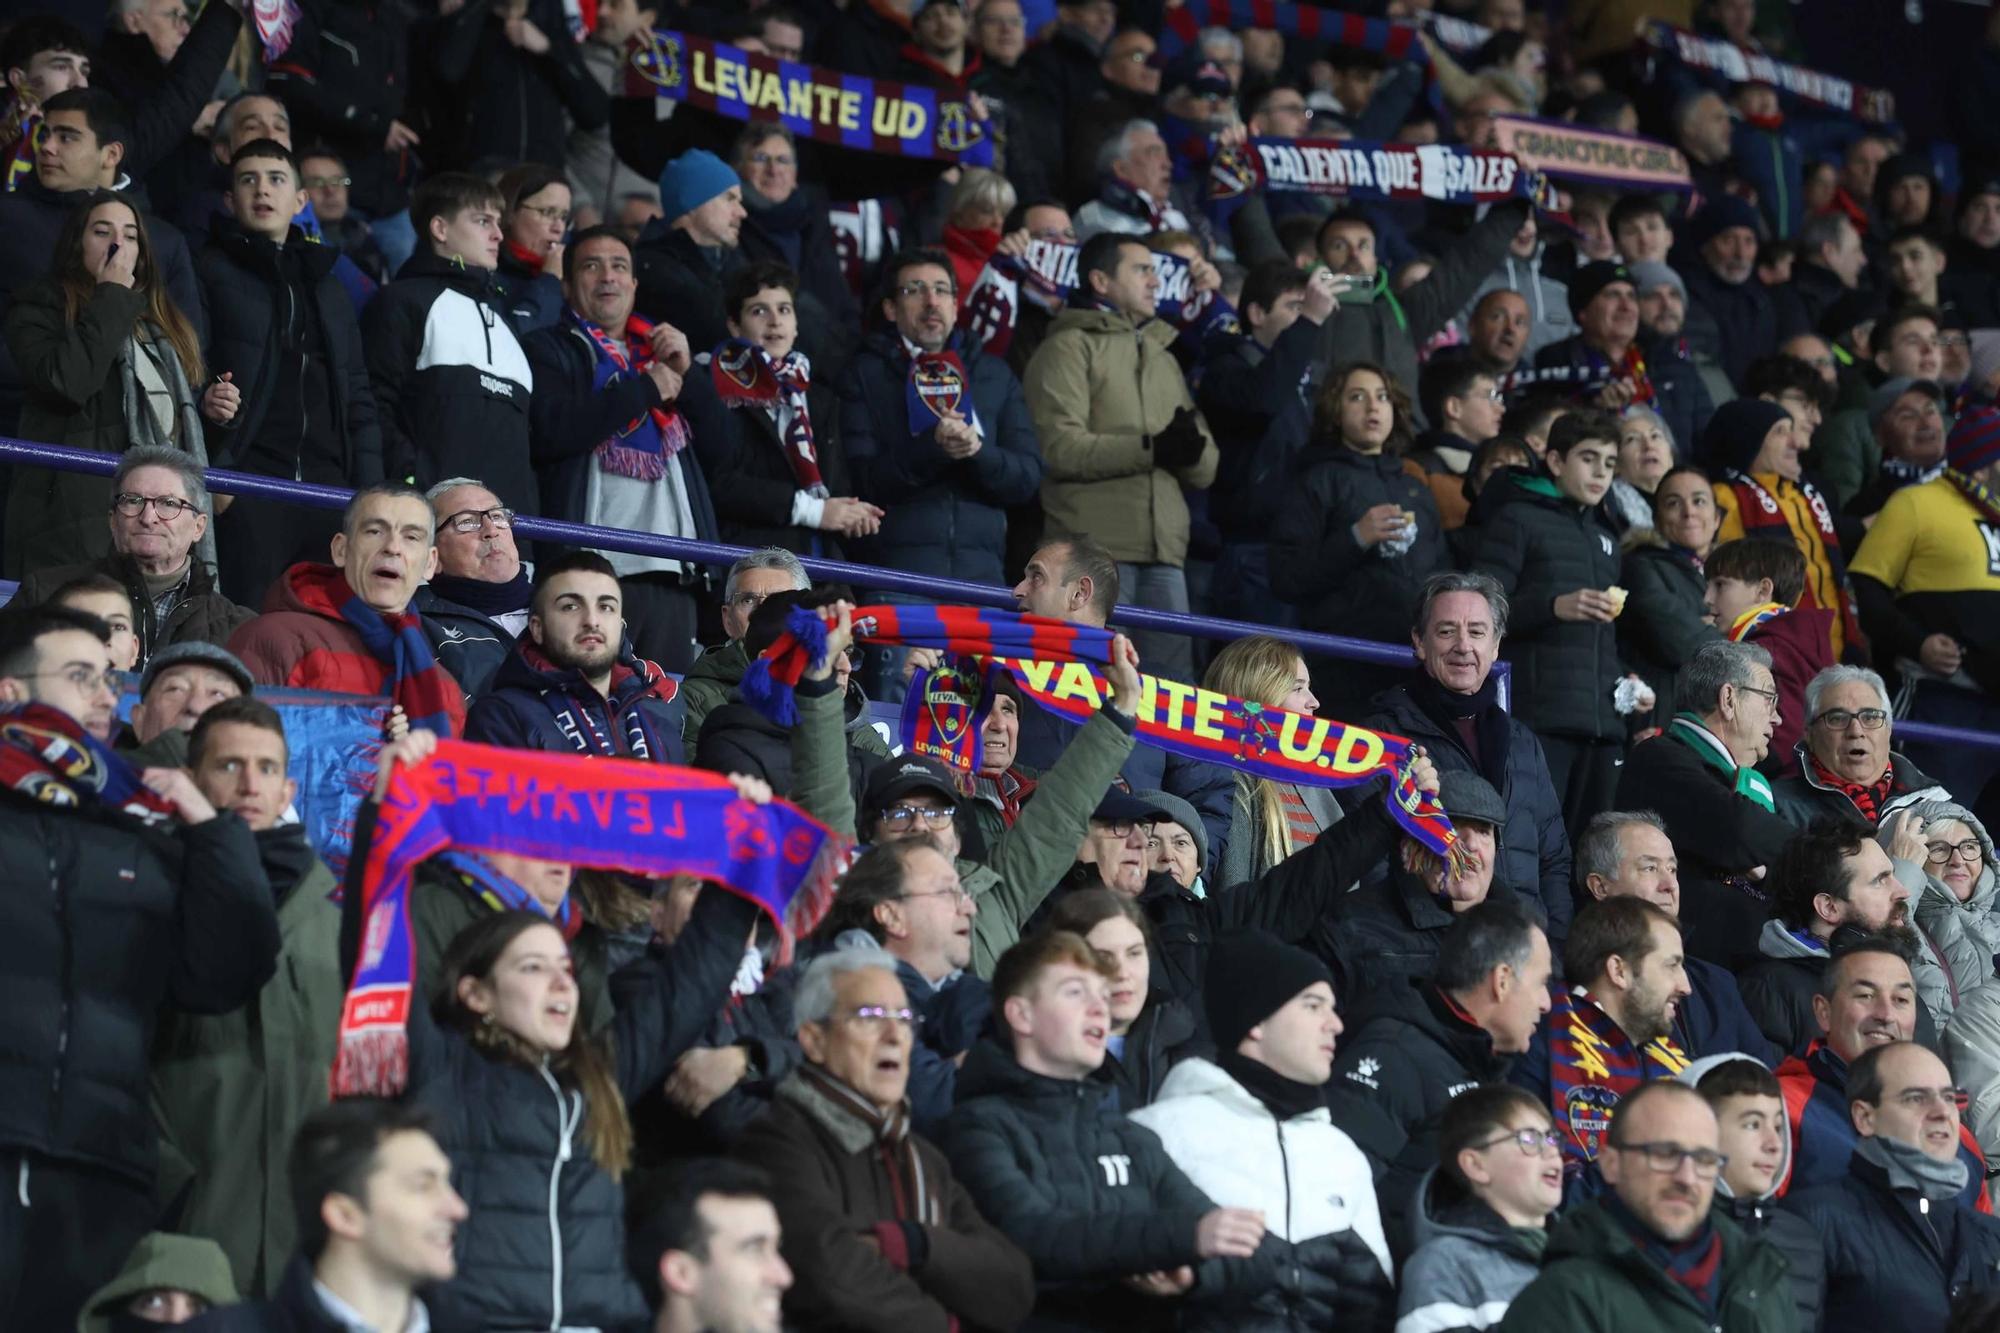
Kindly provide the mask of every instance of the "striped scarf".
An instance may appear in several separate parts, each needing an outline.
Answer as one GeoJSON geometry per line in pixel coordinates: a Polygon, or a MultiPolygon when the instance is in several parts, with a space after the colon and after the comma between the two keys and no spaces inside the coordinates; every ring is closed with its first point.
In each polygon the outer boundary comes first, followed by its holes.
{"type": "Polygon", "coordinates": [[[427,729],[442,737],[452,736],[450,696],[459,692],[456,684],[439,665],[419,615],[408,611],[390,615],[371,606],[353,589],[342,572],[331,567],[308,566],[295,571],[294,586],[315,578],[342,621],[354,630],[371,656],[389,670],[389,697],[402,706],[412,729],[427,729]]]}
{"type": "Polygon", "coordinates": [[[760,346],[743,339],[730,339],[717,348],[710,359],[712,381],[722,402],[732,408],[756,405],[771,413],[780,426],[782,443],[798,489],[818,498],[831,494],[823,481],[816,453],[808,399],[812,363],[797,349],[776,362],[760,346]],[[784,408],[789,408],[790,422],[784,421],[784,408]]]}
{"type": "Polygon", "coordinates": [[[1768,779],[1751,766],[1737,764],[1727,756],[1727,748],[1692,713],[1681,713],[1670,722],[1665,733],[1667,737],[1690,748],[1706,762],[1729,778],[1734,792],[1769,812],[1775,813],[1775,798],[1768,779]]]}
{"type": "Polygon", "coordinates": [[[1676,1077],[1691,1061],[1668,1036],[1659,1038],[1636,1050],[1617,1022],[1604,1012],[1581,985],[1570,990],[1553,992],[1548,1023],[1552,1109],[1558,1126],[1567,1132],[1563,1144],[1566,1175],[1575,1176],[1594,1164],[1608,1135],[1619,1103],[1643,1082],[1676,1077]]]}
{"type": "Polygon", "coordinates": [[[52,808],[113,810],[149,825],[163,825],[179,817],[177,806],[145,786],[128,763],[91,735],[67,712],[46,704],[30,702],[0,709],[0,789],[12,790],[52,808]]]}
{"type": "Polygon", "coordinates": [[[1871,827],[1879,823],[1881,811],[1891,795],[1894,781],[1893,763],[1876,783],[1869,784],[1857,783],[1843,777],[1826,766],[1808,747],[1807,757],[1813,776],[1818,782],[1843,794],[1854,806],[1857,812],[1871,827]]]}
{"type": "Polygon", "coordinates": [[[2000,523],[2000,502],[1984,485],[1952,467],[1946,467],[1941,475],[1967,498],[1986,521],[2000,523]]]}
{"type": "Polygon", "coordinates": [[[1747,609],[1736,618],[1726,632],[1726,637],[1732,642],[1742,642],[1769,621],[1789,612],[1792,608],[1780,602],[1767,602],[1747,609]]]}
{"type": "MultiPolygon", "coordinates": [[[[595,455],[599,467],[607,473],[643,481],[658,481],[666,475],[666,462],[687,446],[690,436],[682,415],[661,406],[635,417],[598,445],[595,455]]],[[[571,309],[566,315],[594,351],[593,390],[600,394],[613,382],[643,374],[654,362],[650,339],[653,325],[635,315],[627,320],[624,340],[613,338],[603,328],[571,309]]]]}
{"type": "Polygon", "coordinates": [[[529,912],[549,919],[558,926],[566,940],[575,940],[584,922],[573,894],[566,894],[555,913],[550,913],[538,899],[483,858],[447,850],[435,858],[459,883],[472,898],[496,912],[513,910],[529,912]]]}
{"type": "MultiPolygon", "coordinates": [[[[666,763],[668,754],[653,723],[640,704],[644,694],[655,691],[665,679],[655,664],[636,658],[645,674],[622,662],[614,665],[609,688],[612,698],[601,697],[575,670],[564,672],[564,683],[541,691],[541,699],[569,744],[579,753],[666,763]],[[636,677],[648,682],[640,694],[625,701],[622,711],[614,701],[620,686],[636,677]],[[615,739],[598,720],[600,711],[606,724],[616,725],[620,735],[615,739]]],[[[534,645],[521,644],[523,659],[537,671],[549,675],[561,670],[534,645]]],[[[674,693],[670,688],[664,697],[670,699],[674,693]]]]}
{"type": "Polygon", "coordinates": [[[907,1099],[887,1112],[815,1063],[805,1062],[798,1067],[799,1078],[824,1108],[857,1121],[869,1131],[875,1151],[889,1177],[895,1218],[928,1226],[942,1222],[939,1200],[933,1195],[918,1152],[907,1099]]]}

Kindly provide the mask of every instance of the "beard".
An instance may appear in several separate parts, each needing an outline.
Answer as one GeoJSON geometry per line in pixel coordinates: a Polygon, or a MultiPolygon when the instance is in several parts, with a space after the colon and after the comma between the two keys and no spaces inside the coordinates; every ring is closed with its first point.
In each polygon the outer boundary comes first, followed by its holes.
{"type": "Polygon", "coordinates": [[[544,647],[544,655],[559,668],[578,671],[587,676],[596,675],[611,669],[617,660],[618,645],[608,638],[603,646],[593,650],[580,650],[567,643],[552,643],[544,647]]]}
{"type": "Polygon", "coordinates": [[[1671,1035],[1672,1026],[1668,1011],[1669,1000],[1664,990],[1638,986],[1631,992],[1624,1006],[1625,1012],[1621,1025],[1635,1047],[1642,1047],[1658,1039],[1671,1035]]]}

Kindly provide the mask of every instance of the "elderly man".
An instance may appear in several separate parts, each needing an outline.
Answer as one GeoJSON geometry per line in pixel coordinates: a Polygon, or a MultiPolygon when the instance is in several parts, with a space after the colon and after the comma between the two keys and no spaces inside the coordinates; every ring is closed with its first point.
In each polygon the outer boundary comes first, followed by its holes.
{"type": "Polygon", "coordinates": [[[1793,1194],[1786,1205],[1804,1217],[1822,1238],[1828,1281],[1824,1326],[1827,1333],[1870,1333],[1883,1329],[1944,1329],[1950,1322],[1953,1305],[1969,1293],[1990,1293],[2000,1286],[2000,1221],[1966,1203],[1963,1191],[1970,1173],[1960,1153],[1960,1093],[1942,1059],[1918,1045],[1901,1042],[1875,1048],[1860,1056],[1848,1072],[1847,1107],[1857,1137],[1846,1176],[1793,1194]]]}
{"type": "Polygon", "coordinates": [[[941,1152],[912,1128],[907,1092],[917,1018],[898,979],[898,960],[876,947],[838,948],[817,958],[805,969],[792,1005],[804,1063],[778,1085],[772,1107],[739,1140],[736,1154],[768,1171],[782,1229],[781,1252],[796,1277],[783,1302],[788,1318],[804,1326],[890,1327],[939,1333],[964,1325],[1012,1327],[1026,1317],[1033,1299],[1033,1275],[1026,1255],[982,1217],[941,1152]]]}
{"type": "Polygon", "coordinates": [[[1410,640],[1421,671],[1408,683],[1377,694],[1362,725],[1421,743],[1442,772],[1478,772],[1500,795],[1506,811],[1495,880],[1537,903],[1548,924],[1552,947],[1560,951],[1571,915],[1571,851],[1559,798],[1553,786],[1539,738],[1500,704],[1492,669],[1506,634],[1509,604],[1497,581],[1486,574],[1440,573],[1425,582],[1410,640]]]}
{"type": "MultiPolygon", "coordinates": [[[[1598,405],[1617,411],[1634,402],[1646,400],[1667,424],[1682,457],[1688,456],[1711,408],[1692,363],[1678,352],[1673,338],[1642,331],[1638,276],[1624,264],[1601,260],[1581,267],[1568,283],[1568,301],[1579,332],[1542,348],[1533,359],[1538,371],[1566,370],[1577,382],[1605,382],[1595,395],[1598,405]]],[[[1650,302],[1661,305],[1661,284],[1658,273],[1651,273],[1650,302]]]]}
{"type": "Polygon", "coordinates": [[[1689,954],[1731,968],[1754,959],[1768,901],[1760,883],[1763,871],[1781,852],[1792,828],[1777,813],[1770,785],[1755,767],[1765,756],[1778,718],[1776,686],[1769,653],[1755,644],[1722,642],[1703,646],[1676,676],[1676,696],[1681,710],[1662,735],[1637,747],[1624,765],[1613,802],[1618,808],[1654,810],[1683,858],[1681,880],[1689,954]]]}
{"type": "Polygon", "coordinates": [[[1844,516],[1867,519],[1878,513],[1895,491],[1935,479],[1944,469],[1950,403],[1938,382],[1897,375],[1881,384],[1869,396],[1867,415],[1872,441],[1879,454],[1876,474],[1841,506],[1844,516]]]}
{"type": "Polygon", "coordinates": [[[528,621],[532,587],[512,532],[514,512],[477,479],[460,477],[443,480],[426,491],[435,520],[438,571],[413,596],[410,608],[421,616],[439,662],[465,690],[469,702],[483,695],[528,621]]]}
{"type": "Polygon", "coordinates": [[[1554,1329],[1621,1329],[1636,1333],[1696,1327],[1730,1333],[1773,1333],[1794,1328],[1796,1316],[1781,1252],[1711,1211],[1716,1178],[1723,1164],[1717,1118],[1698,1091],[1679,1082],[1653,1080],[1626,1098],[1602,1140],[1602,1172],[1611,1196],[1570,1211],[1550,1234],[1543,1273],[1516,1296],[1499,1325],[1500,1333],[1541,1333],[1554,1329]]]}
{"type": "Polygon", "coordinates": [[[1188,231],[1189,219],[1173,201],[1173,166],[1171,154],[1156,122],[1137,118],[1124,123],[1105,139],[1097,153],[1098,191],[1076,214],[1075,225],[1081,241],[1106,231],[1141,237],[1155,231],[1188,231]]]}
{"type": "Polygon", "coordinates": [[[1826,668],[1813,677],[1805,689],[1807,734],[1795,749],[1793,773],[1772,784],[1778,813],[1800,828],[1827,817],[1860,824],[1872,830],[1885,824],[1895,814],[1918,802],[1953,800],[1953,796],[1892,748],[1894,711],[1883,677],[1870,669],[1843,665],[1826,668]]]}
{"type": "Polygon", "coordinates": [[[419,615],[409,608],[418,587],[436,572],[435,519],[423,492],[404,484],[387,483],[358,491],[343,513],[342,530],[331,541],[332,564],[302,563],[292,566],[267,599],[268,611],[238,629],[228,644],[261,684],[389,696],[413,726],[449,736],[462,730],[466,700],[457,682],[437,662],[419,615]]]}
{"type": "Polygon", "coordinates": [[[1080,103],[1073,101],[1063,108],[1064,174],[1055,193],[1069,199],[1093,198],[1105,181],[1102,147],[1135,118],[1151,120],[1160,114],[1159,98],[1165,70],[1153,34],[1129,21],[1098,43],[1094,87],[1080,103]]]}
{"type": "MultiPolygon", "coordinates": [[[[1606,811],[1594,817],[1576,846],[1577,882],[1596,901],[1631,896],[1651,903],[1679,921],[1681,900],[1676,850],[1660,817],[1650,811],[1606,811]]],[[[1746,1008],[1733,974],[1714,963],[1684,956],[1683,963],[1690,993],[1674,1015],[1674,1038],[1685,1052],[1742,1052],[1769,1066],[1778,1056],[1746,1008]]]]}
{"type": "Polygon", "coordinates": [[[130,762],[174,767],[186,767],[191,735],[204,713],[223,702],[253,693],[255,683],[247,666],[227,650],[208,643],[192,642],[176,645],[156,654],[140,677],[138,699],[131,712],[130,733],[133,746],[123,751],[130,762]]]}
{"type": "Polygon", "coordinates": [[[1761,223],[1754,206],[1731,195],[1709,199],[1690,225],[1689,243],[1697,250],[1701,262],[1681,270],[1691,303],[1704,309],[1713,319],[1719,331],[1718,361],[1731,383],[1740,386],[1750,363],[1777,342],[1776,315],[1767,289],[1755,274],[1761,223]]]}
{"type": "Polygon", "coordinates": [[[685,750],[693,751],[702,724],[714,709],[728,701],[750,662],[742,644],[752,614],[767,597],[780,592],[808,592],[813,584],[796,555],[782,548],[766,547],[742,556],[730,566],[723,587],[720,618],[726,642],[703,650],[683,677],[681,694],[686,708],[681,734],[685,750]]]}
{"type": "Polygon", "coordinates": [[[141,447],[125,451],[113,475],[109,522],[112,552],[94,561],[33,572],[24,577],[9,607],[39,606],[71,580],[93,573],[107,574],[126,588],[132,601],[139,654],[135,668],[143,667],[150,656],[170,644],[194,641],[222,644],[255,613],[228,600],[220,591],[213,571],[195,551],[208,531],[210,503],[201,468],[188,452],[166,447],[141,447]]]}

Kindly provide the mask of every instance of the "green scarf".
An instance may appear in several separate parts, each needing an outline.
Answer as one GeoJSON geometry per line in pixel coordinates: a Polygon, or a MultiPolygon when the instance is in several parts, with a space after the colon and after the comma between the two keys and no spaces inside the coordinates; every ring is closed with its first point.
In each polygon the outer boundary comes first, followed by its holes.
{"type": "Polygon", "coordinates": [[[1768,780],[1753,767],[1737,765],[1717,752],[1702,735],[1708,730],[1694,714],[1684,712],[1676,715],[1665,731],[1667,735],[1690,748],[1706,762],[1731,778],[1734,792],[1769,812],[1775,813],[1774,795],[1768,780]]]}

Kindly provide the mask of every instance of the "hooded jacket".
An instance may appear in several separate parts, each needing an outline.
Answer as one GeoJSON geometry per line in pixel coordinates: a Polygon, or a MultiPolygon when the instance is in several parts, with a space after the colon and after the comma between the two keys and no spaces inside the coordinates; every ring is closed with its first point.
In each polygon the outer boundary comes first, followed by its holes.
{"type": "MultiPolygon", "coordinates": [[[[1965,822],[1983,848],[1983,865],[1965,902],[1926,866],[1898,860],[1895,864],[1898,879],[1911,891],[1910,910],[1916,925],[1940,961],[1939,978],[1947,982],[1947,989],[1923,996],[1927,1007],[1939,1017],[1939,1028],[1944,1031],[1964,996],[1995,979],[1995,956],[2000,953],[2000,883],[1996,883],[1994,843],[1985,827],[1968,809],[1954,802],[1926,800],[1908,806],[1924,826],[1947,819],[1965,822]]],[[[1878,831],[1877,840],[1888,851],[1887,828],[1878,831]]]]}
{"type": "Polygon", "coordinates": [[[1396,1333],[1475,1333],[1498,1324],[1511,1303],[1540,1272],[1543,1251],[1478,1199],[1453,1198],[1434,1167],[1420,1181],[1413,1215],[1415,1248],[1402,1269],[1396,1333]]]}
{"type": "Polygon", "coordinates": [[[1942,1051],[1958,1083],[1967,1089],[1971,1098],[1962,1118],[1989,1160],[2000,1160],[2000,986],[1986,985],[1964,997],[1942,1037],[1942,1051]]]}
{"type": "Polygon", "coordinates": [[[1616,585],[1621,570],[1617,538],[1599,505],[1586,506],[1562,495],[1547,477],[1517,467],[1488,481],[1498,503],[1483,525],[1472,568],[1498,578],[1512,606],[1503,655],[1515,668],[1514,714],[1539,733],[1623,743],[1626,720],[1614,710],[1613,691],[1625,669],[1619,657],[1613,623],[1564,621],[1555,617],[1554,600],[1582,588],[1603,589],[1616,585]]]}
{"type": "Polygon", "coordinates": [[[232,1281],[228,1260],[214,1241],[203,1238],[155,1231],[140,1239],[116,1277],[90,1296],[80,1312],[76,1326],[77,1333],[110,1333],[112,1315],[122,1310],[131,1299],[150,1291],[165,1289],[181,1291],[201,1298],[212,1309],[235,1305],[240,1293],[232,1281]]]}
{"type": "Polygon", "coordinates": [[[608,699],[574,668],[557,668],[537,646],[523,639],[500,666],[487,693],[473,705],[466,718],[465,740],[511,748],[564,753],[597,753],[577,743],[585,738],[567,734],[557,712],[568,702],[582,711],[582,721],[610,740],[617,756],[667,764],[683,764],[678,722],[673,705],[678,685],[655,664],[637,657],[625,646],[612,668],[608,699]],[[641,714],[660,744],[661,754],[635,755],[628,739],[627,718],[635,712],[641,714]]]}
{"type": "Polygon", "coordinates": [[[1472,310],[1487,293],[1496,290],[1512,290],[1523,296],[1529,306],[1531,327],[1528,341],[1522,353],[1523,360],[1531,362],[1542,349],[1571,337],[1576,333],[1576,321],[1570,310],[1567,285],[1548,274],[1543,267],[1548,248],[1546,241],[1538,241],[1533,254],[1524,260],[1509,250],[1461,309],[1459,319],[1460,326],[1469,326],[1472,310]]]}

